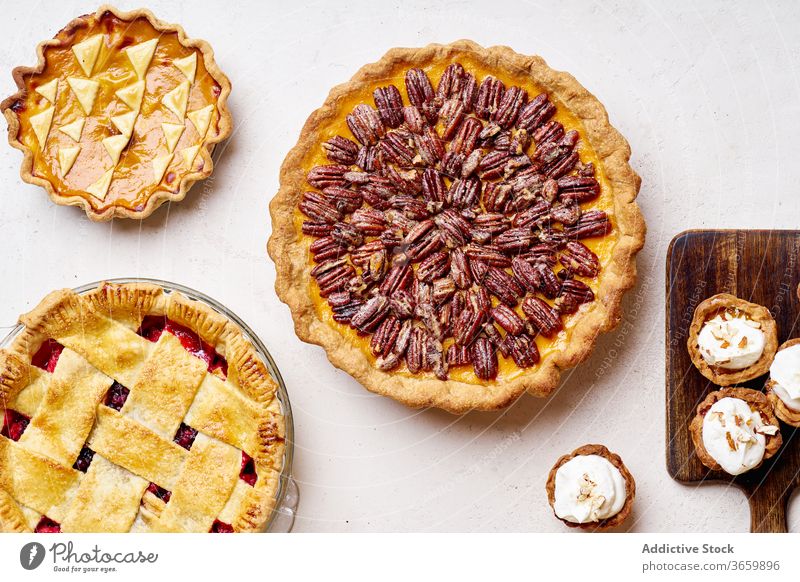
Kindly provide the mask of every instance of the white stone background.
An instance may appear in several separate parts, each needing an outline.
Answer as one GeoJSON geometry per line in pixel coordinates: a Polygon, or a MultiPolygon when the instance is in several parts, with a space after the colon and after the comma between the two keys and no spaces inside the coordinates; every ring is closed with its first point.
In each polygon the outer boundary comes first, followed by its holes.
{"type": "MultiPolygon", "coordinates": [[[[20,151],[0,146],[0,239],[3,282],[0,325],[10,325],[50,290],[108,277],[151,276],[183,283],[219,299],[250,323],[268,345],[288,384],[296,420],[295,476],[302,490],[297,531],[567,531],[552,515],[543,490],[547,472],[557,457],[586,442],[600,442],[622,455],[637,480],[637,502],[628,528],[635,531],[747,532],[749,520],[745,496],[724,486],[685,487],[672,481],[666,473],[664,451],[664,256],[670,238],[683,229],[711,227],[796,228],[800,208],[797,136],[800,131],[800,3],[790,1],[552,2],[405,1],[401,2],[181,2],[152,0],[146,4],[163,20],[182,23],[188,34],[211,41],[219,63],[234,83],[230,101],[236,133],[222,151],[213,178],[194,187],[185,201],[162,208],[144,222],[90,223],[79,209],[54,206],[42,190],[19,180],[20,151]],[[267,204],[278,187],[278,168],[311,111],[321,105],[330,87],[347,80],[362,64],[377,60],[391,47],[451,41],[468,37],[484,45],[507,44],[523,54],[541,54],[553,68],[569,71],[606,105],[613,124],[631,141],[633,166],[644,180],[638,201],[649,225],[647,243],[639,258],[640,283],[626,298],[624,325],[601,339],[591,360],[565,376],[561,389],[547,401],[525,396],[506,412],[457,417],[435,410],[415,411],[369,393],[347,375],[330,365],[321,349],[296,339],[289,312],[273,292],[275,269],[264,248],[271,229],[267,204]],[[602,374],[607,353],[614,364],[602,374]]],[[[12,66],[33,63],[35,43],[51,36],[74,16],[96,9],[91,1],[3,2],[0,24],[0,95],[13,92],[12,66]]],[[[800,503],[795,499],[790,515],[791,530],[800,531],[800,503]]],[[[120,7],[135,8],[141,3],[124,0],[120,7]]]]}

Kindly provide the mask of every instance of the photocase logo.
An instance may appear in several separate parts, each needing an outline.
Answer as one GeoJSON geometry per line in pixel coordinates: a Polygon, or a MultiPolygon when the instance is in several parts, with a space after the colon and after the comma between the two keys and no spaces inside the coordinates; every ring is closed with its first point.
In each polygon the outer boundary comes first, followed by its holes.
{"type": "Polygon", "coordinates": [[[41,565],[45,557],[45,549],[43,545],[37,542],[30,542],[23,546],[20,552],[20,563],[25,570],[33,570],[41,565]]]}

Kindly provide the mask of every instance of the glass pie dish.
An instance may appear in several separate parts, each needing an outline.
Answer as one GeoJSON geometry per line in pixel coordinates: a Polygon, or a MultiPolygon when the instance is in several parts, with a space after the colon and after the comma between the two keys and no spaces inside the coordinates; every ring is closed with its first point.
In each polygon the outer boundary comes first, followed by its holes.
{"type": "MultiPolygon", "coordinates": [[[[215,521],[211,531],[250,531],[289,532],[292,526],[298,499],[297,487],[291,477],[293,449],[293,422],[287,391],[279,371],[262,341],[240,318],[219,302],[195,290],[166,281],[141,278],[122,278],[87,284],[74,289],[53,292],[31,313],[21,316],[19,322],[0,343],[0,347],[5,348],[7,367],[19,360],[20,345],[29,350],[38,350],[25,377],[25,386],[35,387],[36,378],[43,374],[49,386],[36,405],[27,402],[36,391],[16,389],[14,367],[10,367],[4,386],[9,406],[3,426],[5,439],[0,439],[11,467],[19,466],[22,472],[6,484],[4,498],[11,494],[10,513],[3,531],[30,531],[33,527],[30,520],[42,517],[34,531],[61,531],[61,522],[70,531],[146,531],[138,527],[144,517],[146,525],[165,526],[155,531],[207,531],[211,518],[202,527],[168,528],[176,515],[191,520],[208,517],[201,513],[195,516],[192,488],[186,488],[194,479],[199,485],[207,481],[208,462],[237,473],[238,486],[225,506],[240,504],[258,494],[260,513],[243,515],[244,522],[234,516],[215,521]],[[43,419],[50,421],[75,412],[75,406],[64,409],[71,401],[80,400],[83,409],[87,390],[93,390],[94,383],[105,395],[97,409],[94,430],[87,424],[86,441],[72,470],[65,466],[72,462],[72,452],[53,446],[37,454],[36,439],[42,440],[43,419]],[[87,492],[95,494],[94,482],[106,477],[110,470],[112,475],[125,475],[124,484],[141,496],[142,483],[151,482],[142,498],[142,507],[133,526],[127,521],[125,527],[120,527],[118,512],[107,518],[86,505],[87,492]],[[214,375],[224,378],[229,375],[233,385],[252,388],[255,375],[269,391],[271,415],[268,425],[259,423],[258,434],[274,434],[276,445],[268,445],[274,452],[269,469],[263,463],[264,450],[253,443],[262,442],[237,440],[257,435],[251,432],[243,433],[241,428],[262,417],[257,408],[240,408],[234,405],[239,398],[214,375]],[[185,393],[192,406],[176,434],[174,443],[161,440],[154,431],[167,430],[170,438],[175,427],[162,430],[153,424],[153,414],[174,409],[175,395],[185,393]],[[35,464],[41,474],[69,484],[79,483],[75,500],[66,505],[62,499],[54,506],[58,486],[49,488],[50,498],[41,491],[21,489],[35,464]],[[122,435],[127,434],[146,445],[158,440],[161,449],[124,446],[109,450],[103,443],[109,440],[109,429],[115,423],[126,430],[114,437],[118,444],[122,435]],[[62,348],[60,344],[82,351],[87,344],[94,351],[87,354],[84,368],[97,369],[78,384],[68,382],[82,358],[73,351],[62,348]],[[180,474],[178,482],[162,475],[152,477],[151,466],[158,465],[173,457],[180,474]],[[204,379],[201,386],[187,392],[184,378],[174,372],[188,367],[204,379]],[[211,344],[197,342],[202,351],[193,351],[182,335],[192,331],[211,344]],[[136,335],[125,329],[126,324],[131,330],[130,314],[144,313],[145,317],[136,335]],[[151,398],[157,386],[162,386],[156,408],[142,408],[142,399],[151,398]],[[162,354],[150,356],[137,368],[131,346],[140,346],[142,354],[162,354]],[[72,317],[72,333],[47,326],[53,323],[63,324],[66,316],[72,317]],[[226,332],[218,344],[212,339],[205,339],[211,326],[226,332]],[[120,363],[137,369],[140,379],[136,380],[114,365],[120,363]],[[44,350],[45,343],[50,354],[48,363],[43,366],[36,359],[44,350]],[[185,313],[202,313],[196,324],[186,323],[185,313]],[[147,322],[156,319],[164,321],[160,329],[146,329],[147,322]],[[233,441],[239,447],[227,445],[207,435],[233,441]],[[171,306],[169,311],[159,311],[154,302],[171,306]],[[154,517],[149,510],[154,501],[160,504],[154,517]],[[32,314],[41,313],[44,307],[46,319],[31,318],[32,314]],[[145,373],[153,364],[159,369],[156,375],[145,373]],[[111,382],[110,375],[115,384],[106,392],[105,383],[111,382]],[[168,358],[171,345],[178,357],[168,358]],[[214,365],[202,356],[213,354],[214,365]],[[112,333],[98,331],[97,325],[109,329],[112,333]],[[184,348],[196,356],[186,359],[184,348]],[[39,347],[43,332],[48,339],[39,347]],[[278,433],[274,423],[281,422],[282,428],[278,433]],[[157,464],[145,459],[161,459],[157,464]],[[23,515],[25,521],[11,519],[23,515]],[[147,313],[164,314],[153,318],[147,313]],[[101,315],[110,309],[111,317],[101,315]],[[217,354],[214,345],[224,350],[217,354]],[[244,452],[251,451],[255,460],[244,452]],[[257,478],[256,490],[251,489],[257,478]],[[240,455],[242,468],[238,468],[240,455]]],[[[59,431],[74,432],[73,423],[63,424],[59,431]]],[[[126,501],[130,491],[118,488],[119,495],[126,501]]],[[[98,501],[89,494],[89,501],[98,501]]]]}

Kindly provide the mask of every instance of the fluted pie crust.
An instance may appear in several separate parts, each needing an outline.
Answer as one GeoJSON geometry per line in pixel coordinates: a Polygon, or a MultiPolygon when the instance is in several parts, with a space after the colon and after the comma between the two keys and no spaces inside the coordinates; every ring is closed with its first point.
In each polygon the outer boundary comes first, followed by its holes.
{"type": "MultiPolygon", "coordinates": [[[[689,428],[691,437],[694,444],[697,456],[703,465],[714,471],[723,471],[722,467],[708,452],[705,448],[702,435],[704,417],[714,403],[726,397],[735,398],[745,401],[751,409],[760,413],[765,424],[769,424],[779,427],[772,406],[764,393],[746,388],[726,387],[708,394],[704,400],[698,405],[696,415],[692,420],[689,428]]],[[[765,435],[765,452],[761,463],[749,470],[754,470],[760,466],[764,460],[769,459],[777,453],[783,443],[781,433],[777,431],[776,435],[765,435]]]]}
{"type": "MultiPolygon", "coordinates": [[[[791,408],[772,390],[776,382],[770,378],[767,381],[764,388],[768,399],[774,410],[776,416],[785,423],[791,426],[800,428],[800,411],[791,408]]],[[[785,342],[779,346],[778,351],[800,344],[800,338],[795,338],[785,342]]]]}
{"type": "Polygon", "coordinates": [[[304,341],[322,346],[333,365],[344,370],[371,391],[395,399],[411,407],[438,407],[457,414],[474,409],[491,410],[506,407],[526,391],[538,397],[548,396],[559,384],[561,372],[587,359],[599,334],[614,328],[621,319],[620,301],[624,292],[633,286],[636,276],[635,254],[643,247],[646,226],[635,202],[641,180],[628,164],[630,149],[626,140],[610,125],[604,106],[568,73],[554,71],[538,56],[523,56],[504,46],[485,48],[465,39],[448,45],[433,44],[423,48],[393,48],[380,61],[362,67],[351,80],[332,89],[323,106],[308,117],[297,143],[282,164],[279,191],[270,204],[273,231],[267,247],[277,269],[276,290],[280,298],[290,307],[297,335],[304,341]],[[590,151],[603,185],[602,199],[613,218],[614,230],[596,250],[603,264],[594,292],[596,299],[590,306],[569,318],[568,330],[553,340],[538,339],[541,361],[532,368],[518,369],[511,360],[501,360],[498,379],[484,382],[471,373],[456,373],[442,381],[430,373],[413,374],[399,369],[387,372],[379,370],[369,349],[369,339],[360,338],[352,329],[332,321],[330,308],[321,298],[310,273],[313,266],[309,253],[310,238],[300,231],[301,218],[297,207],[307,187],[306,175],[311,166],[326,163],[321,144],[344,128],[343,119],[356,103],[372,103],[372,89],[391,82],[402,88],[402,74],[415,66],[427,70],[435,86],[444,67],[455,62],[463,63],[466,70],[482,76],[493,75],[508,83],[514,81],[528,91],[531,97],[544,90],[572,125],[579,130],[585,153],[590,151]]]}
{"type": "Polygon", "coordinates": [[[228,138],[233,126],[226,102],[232,86],[215,61],[212,47],[205,41],[187,37],[180,25],[164,23],[146,9],[124,12],[106,4],[93,13],[77,17],[52,38],[37,45],[38,63],[32,67],[16,67],[12,73],[19,91],[0,104],[8,123],[8,143],[25,154],[20,170],[23,181],[43,187],[55,204],[81,207],[94,222],[116,218],[144,219],[165,202],[182,200],[195,182],[209,177],[213,169],[212,153],[216,144],[228,138]],[[155,48],[146,43],[158,38],[155,48]],[[144,80],[143,93],[137,86],[144,80]]]}
{"type": "Polygon", "coordinates": [[[560,457],[549,473],[546,485],[546,491],[550,505],[554,510],[555,498],[555,480],[558,469],[567,462],[578,456],[598,455],[604,458],[620,471],[626,483],[626,500],[621,510],[612,517],[600,521],[580,524],[559,518],[554,511],[554,515],[567,526],[592,531],[600,531],[610,529],[623,523],[631,513],[636,491],[634,478],[623,462],[620,456],[608,450],[605,446],[598,444],[587,444],[564,456],[560,457]]]}
{"type": "Polygon", "coordinates": [[[727,293],[721,293],[705,299],[696,308],[689,330],[687,345],[691,359],[696,368],[708,379],[720,386],[727,386],[751,380],[767,373],[777,350],[778,343],[777,326],[769,311],[766,307],[752,303],[727,293]],[[737,309],[744,313],[752,320],[760,323],[765,337],[765,346],[761,357],[753,365],[741,370],[729,370],[716,366],[710,366],[703,357],[699,349],[698,336],[705,323],[721,311],[727,309],[737,309]]]}
{"type": "Polygon", "coordinates": [[[261,530],[272,514],[283,463],[286,431],[275,384],[259,355],[238,326],[205,304],[152,284],[104,284],[80,296],[72,290],[53,291],[19,321],[25,327],[0,354],[0,419],[6,418],[0,441],[0,532],[31,532],[43,519],[58,523],[61,531],[134,532],[206,532],[223,522],[227,531],[246,532],[261,530]],[[143,332],[148,315],[177,327],[163,330],[158,337],[143,332]],[[54,340],[64,347],[48,365],[35,358],[54,340]],[[197,432],[188,443],[177,438],[187,426],[197,432]],[[22,417],[29,419],[14,435],[13,419],[22,417]],[[247,480],[242,477],[247,456],[253,461],[247,480]],[[190,350],[190,346],[201,346],[207,359],[190,350]],[[121,402],[114,403],[113,397],[127,391],[121,402]],[[212,366],[220,356],[226,365],[212,366]],[[86,464],[86,448],[93,452],[86,464]]]}

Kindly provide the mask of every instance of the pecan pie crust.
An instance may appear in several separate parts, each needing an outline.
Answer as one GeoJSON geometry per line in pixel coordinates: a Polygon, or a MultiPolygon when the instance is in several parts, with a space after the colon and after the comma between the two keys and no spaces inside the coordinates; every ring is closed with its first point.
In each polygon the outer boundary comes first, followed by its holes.
{"type": "MultiPolygon", "coordinates": [[[[759,412],[764,423],[780,427],[767,396],[761,392],[746,388],[726,387],[710,393],[706,397],[698,406],[696,414],[689,426],[690,434],[695,447],[698,458],[702,464],[712,470],[719,471],[724,470],[704,447],[702,434],[704,417],[714,403],[726,397],[735,398],[745,401],[752,410],[759,412]]],[[[770,458],[776,454],[782,445],[782,437],[779,430],[775,435],[765,435],[765,452],[762,461],[770,458]]],[[[759,465],[750,470],[758,468],[759,465]]]]}
{"type": "MultiPolygon", "coordinates": [[[[267,248],[277,268],[276,292],[291,309],[297,335],[303,340],[324,347],[331,362],[351,375],[371,391],[391,397],[411,407],[436,406],[457,414],[473,409],[490,410],[507,407],[526,390],[536,396],[547,396],[558,386],[561,372],[585,360],[591,352],[598,335],[615,327],[621,318],[620,303],[623,293],[634,285],[636,275],[635,256],[644,243],[645,225],[635,201],[641,181],[629,165],[630,149],[626,141],[609,123],[604,106],[569,74],[551,70],[540,57],[519,55],[507,47],[484,48],[470,41],[463,40],[449,45],[432,45],[417,49],[393,48],[378,62],[365,66],[348,82],[332,89],[324,105],[309,117],[298,141],[282,165],[279,191],[270,204],[273,231],[267,248]],[[543,354],[539,363],[494,380],[480,380],[480,372],[493,372],[476,365],[475,376],[440,379],[431,374],[412,374],[380,370],[356,337],[343,335],[332,319],[329,306],[321,305],[314,286],[308,243],[298,228],[295,216],[306,186],[307,160],[333,135],[325,128],[343,119],[352,105],[348,100],[352,95],[401,78],[405,70],[460,62],[478,63],[484,75],[499,75],[510,71],[530,85],[548,94],[560,111],[566,110],[579,121],[581,138],[590,144],[601,166],[597,170],[605,179],[613,211],[613,244],[602,248],[607,260],[593,296],[596,300],[573,316],[567,340],[553,340],[548,345],[557,346],[543,354]]],[[[508,315],[510,326],[519,323],[500,304],[496,320],[508,315]]],[[[478,355],[495,349],[487,342],[475,341],[478,355]]],[[[528,354],[524,350],[520,360],[524,362],[528,354]]],[[[503,271],[501,283],[509,277],[503,271]]],[[[435,272],[437,264],[427,265],[435,272]]]]}
{"type": "Polygon", "coordinates": [[[0,354],[0,417],[4,431],[0,438],[0,532],[59,531],[41,528],[42,523],[68,531],[200,531],[245,532],[260,530],[272,514],[283,462],[286,432],[275,383],[260,357],[239,327],[204,303],[149,283],[103,284],[81,296],[70,290],[53,291],[19,321],[25,327],[0,354]],[[174,326],[152,335],[147,334],[148,323],[157,320],[174,326]],[[15,435],[14,420],[24,419],[15,435]],[[57,349],[40,357],[55,344],[57,349]]]}
{"type": "Polygon", "coordinates": [[[778,343],[777,326],[769,311],[766,307],[749,302],[727,293],[721,293],[708,298],[700,303],[695,310],[692,322],[689,329],[687,344],[691,360],[697,369],[708,379],[720,386],[726,386],[748,381],[767,373],[777,350],[778,343]],[[765,343],[763,355],[753,365],[741,370],[726,370],[720,367],[709,365],[702,356],[697,340],[703,325],[721,311],[728,309],[736,309],[744,313],[752,320],[759,323],[765,336],[765,343]]]}
{"type": "MultiPolygon", "coordinates": [[[[43,187],[55,204],[81,207],[92,221],[105,221],[114,218],[144,219],[165,202],[182,200],[195,182],[207,178],[213,171],[212,154],[216,144],[228,138],[232,131],[232,119],[226,103],[232,86],[216,62],[212,48],[206,41],[187,37],[181,25],[164,23],[146,8],[125,12],[104,4],[96,12],[75,18],[51,39],[41,42],[36,49],[38,62],[34,67],[17,66],[12,73],[19,91],[4,100],[0,107],[8,121],[8,143],[25,154],[19,173],[25,182],[43,187]],[[78,40],[96,30],[118,36],[119,46],[111,49],[121,52],[135,43],[157,37],[169,45],[170,57],[177,61],[176,49],[196,54],[192,72],[188,101],[189,109],[210,105],[214,105],[213,113],[200,117],[205,132],[195,125],[191,114],[180,119],[163,112],[163,118],[177,129],[182,123],[187,129],[173,138],[167,137],[168,146],[153,142],[149,135],[159,133],[148,123],[144,128],[136,121],[143,134],[132,136],[133,126],[128,129],[129,143],[125,144],[122,161],[112,159],[112,172],[117,172],[117,164],[126,170],[125,177],[129,183],[116,192],[110,173],[111,189],[105,175],[95,181],[97,171],[91,169],[105,161],[106,151],[96,143],[88,142],[80,136],[89,132],[89,122],[68,140],[67,119],[58,119],[63,102],[62,94],[71,91],[60,70],[53,73],[46,60],[49,53],[68,54],[78,40]],[[32,134],[31,121],[20,121],[27,108],[39,108],[38,104],[46,102],[38,91],[37,78],[55,74],[58,102],[48,103],[57,111],[44,138],[58,136],[58,144],[44,156],[43,147],[24,137],[22,133],[32,134]],[[53,159],[58,152],[83,148],[72,157],[71,164],[79,165],[84,157],[85,176],[80,177],[81,184],[73,184],[68,175],[70,169],[58,171],[59,162],[53,159]],[[124,152],[135,149],[135,160],[127,170],[124,152]],[[142,38],[135,38],[134,23],[147,22],[140,26],[142,38]],[[64,129],[63,133],[57,131],[57,120],[64,129]],[[98,186],[99,192],[92,193],[92,186],[98,186]],[[140,174],[136,174],[136,165],[141,166],[140,174]],[[202,89],[194,92],[195,84],[202,89]]],[[[118,136],[109,121],[114,92],[102,113],[87,111],[84,120],[97,117],[97,132],[108,126],[112,137],[118,136]]],[[[161,89],[168,79],[159,77],[147,83],[161,89]]],[[[108,91],[102,87],[94,92],[100,102],[108,91]]],[[[87,81],[93,83],[98,71],[92,74],[90,65],[87,81]]],[[[128,111],[123,104],[113,111],[122,114],[128,111]]],[[[119,83],[119,70],[109,85],[119,83]]],[[[137,117],[142,117],[141,94],[137,117]]],[[[146,64],[138,78],[143,78],[148,69],[146,64]]],[[[165,61],[157,66],[167,67],[171,62],[165,61]]],[[[82,113],[73,102],[70,108],[82,113]]]]}
{"type": "MultiPolygon", "coordinates": [[[[784,401],[774,392],[772,388],[775,383],[771,378],[767,380],[764,388],[768,399],[774,410],[776,417],[791,426],[800,428],[800,411],[793,409],[786,405],[784,401]]],[[[800,338],[794,338],[783,343],[778,349],[778,351],[800,344],[800,338]]]]}
{"type": "Polygon", "coordinates": [[[626,483],[626,500],[621,510],[610,518],[599,521],[580,524],[556,517],[568,526],[593,531],[599,531],[609,529],[617,526],[624,522],[630,515],[635,497],[636,490],[634,478],[623,462],[620,456],[608,450],[605,446],[598,444],[588,444],[576,449],[572,452],[559,458],[549,473],[546,485],[546,491],[550,505],[554,508],[555,500],[555,480],[558,469],[572,459],[578,456],[596,455],[604,458],[620,471],[626,483]]]}

